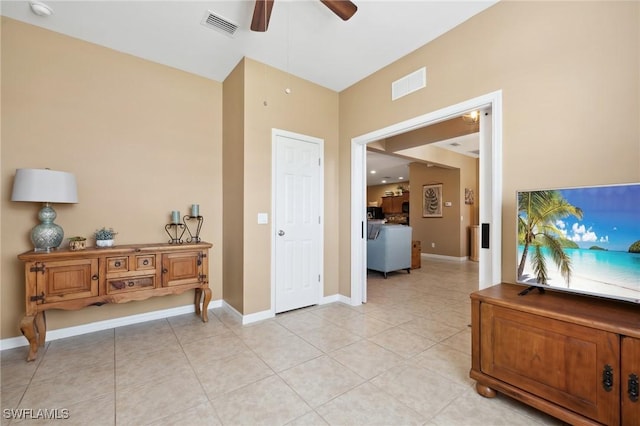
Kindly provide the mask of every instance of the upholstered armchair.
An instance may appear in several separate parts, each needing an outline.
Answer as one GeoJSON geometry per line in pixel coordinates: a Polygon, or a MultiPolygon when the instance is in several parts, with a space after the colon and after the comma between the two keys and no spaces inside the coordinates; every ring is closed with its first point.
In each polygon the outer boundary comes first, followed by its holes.
{"type": "Polygon", "coordinates": [[[367,268],[376,271],[382,272],[386,280],[388,272],[405,269],[410,274],[411,266],[412,234],[412,228],[404,225],[392,225],[387,224],[380,226],[376,239],[368,239],[367,246],[367,268]]]}

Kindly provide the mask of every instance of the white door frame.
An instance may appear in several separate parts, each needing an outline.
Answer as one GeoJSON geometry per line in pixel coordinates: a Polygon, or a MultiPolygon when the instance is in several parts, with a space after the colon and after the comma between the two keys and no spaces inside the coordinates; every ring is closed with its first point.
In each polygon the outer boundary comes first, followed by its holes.
{"type": "MultiPolygon", "coordinates": [[[[352,138],[351,155],[351,293],[350,302],[354,307],[366,301],[366,237],[364,239],[366,222],[366,144],[434,124],[460,115],[474,109],[490,108],[492,112],[491,117],[491,144],[490,161],[482,162],[483,154],[488,155],[480,151],[480,193],[491,194],[489,211],[492,217],[486,218],[480,210],[480,223],[490,223],[489,233],[491,245],[491,256],[486,255],[486,249],[480,249],[479,288],[485,288],[501,282],[501,242],[502,174],[502,91],[499,90],[368,133],[352,138]],[[483,164],[488,164],[491,169],[489,182],[482,176],[488,176],[483,172],[483,164]]],[[[483,147],[483,131],[480,136],[483,147]]]]}
{"type": "Polygon", "coordinates": [[[320,138],[296,133],[275,128],[272,128],[272,164],[271,225],[271,306],[270,313],[272,317],[276,315],[276,251],[276,177],[276,142],[278,136],[301,140],[307,142],[318,144],[319,146],[320,167],[319,186],[318,190],[320,198],[318,204],[321,226],[319,232],[319,251],[318,258],[320,275],[319,286],[318,303],[321,303],[324,295],[324,140],[320,138]]]}

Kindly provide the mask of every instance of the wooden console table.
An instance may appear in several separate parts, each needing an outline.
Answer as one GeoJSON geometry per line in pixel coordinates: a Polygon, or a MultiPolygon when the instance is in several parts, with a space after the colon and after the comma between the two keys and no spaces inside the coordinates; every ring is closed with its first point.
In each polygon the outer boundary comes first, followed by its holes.
{"type": "Polygon", "coordinates": [[[640,426],[640,404],[638,392],[640,371],[640,305],[554,291],[539,292],[533,291],[524,296],[517,295],[524,287],[511,284],[501,284],[472,293],[472,367],[469,376],[477,381],[476,390],[481,396],[492,397],[499,391],[573,425],[609,425],[640,426]]]}
{"type": "Polygon", "coordinates": [[[62,249],[47,253],[30,251],[19,255],[19,259],[24,262],[26,313],[20,324],[21,331],[29,342],[30,349],[27,360],[32,362],[36,357],[38,348],[44,345],[46,337],[46,326],[45,311],[51,309],[76,310],[87,306],[143,300],[156,296],[179,294],[191,289],[195,290],[195,310],[204,322],[208,321],[207,310],[211,297],[208,279],[208,253],[212,244],[201,242],[194,244],[150,244],[122,245],[109,248],[92,248],[76,251],[62,249]]]}

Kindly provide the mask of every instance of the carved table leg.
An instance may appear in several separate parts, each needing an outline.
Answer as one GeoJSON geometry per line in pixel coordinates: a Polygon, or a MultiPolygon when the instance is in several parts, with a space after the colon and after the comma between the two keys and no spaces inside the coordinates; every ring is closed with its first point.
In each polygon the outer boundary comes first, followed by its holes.
{"type": "Polygon", "coordinates": [[[492,398],[496,396],[496,391],[487,386],[477,382],[476,385],[476,390],[478,394],[484,397],[488,398],[492,398]]]}
{"type": "Polygon", "coordinates": [[[201,313],[200,304],[202,296],[202,289],[200,288],[196,288],[195,291],[194,303],[195,305],[195,311],[196,315],[200,316],[201,313]]]}
{"type": "Polygon", "coordinates": [[[202,289],[204,295],[202,307],[202,316],[203,322],[208,322],[208,305],[210,301],[212,296],[211,289],[207,287],[207,288],[202,289]]]}
{"type": "Polygon", "coordinates": [[[43,347],[45,343],[46,337],[46,320],[45,311],[41,311],[36,314],[35,319],[35,324],[38,340],[38,346],[43,347]]]}
{"type": "Polygon", "coordinates": [[[37,333],[35,327],[35,316],[25,316],[21,321],[20,326],[21,332],[29,342],[29,347],[30,345],[27,361],[31,361],[35,360],[38,348],[38,344],[37,333]]]}

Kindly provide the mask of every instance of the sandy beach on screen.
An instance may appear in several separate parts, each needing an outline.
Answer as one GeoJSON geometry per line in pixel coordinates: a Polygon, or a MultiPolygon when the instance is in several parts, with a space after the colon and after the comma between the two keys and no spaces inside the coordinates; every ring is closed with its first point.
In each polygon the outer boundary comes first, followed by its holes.
{"type": "MultiPolygon", "coordinates": [[[[640,288],[631,288],[611,283],[607,283],[572,274],[569,285],[560,274],[558,270],[551,270],[549,273],[548,287],[586,293],[593,295],[605,296],[628,299],[640,304],[640,288]]],[[[533,284],[536,282],[535,275],[529,265],[526,265],[523,274],[523,278],[518,281],[533,284]]]]}

